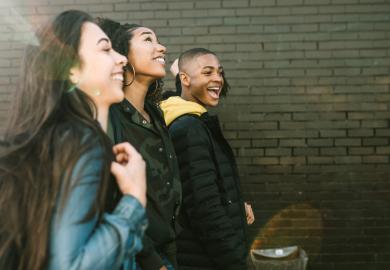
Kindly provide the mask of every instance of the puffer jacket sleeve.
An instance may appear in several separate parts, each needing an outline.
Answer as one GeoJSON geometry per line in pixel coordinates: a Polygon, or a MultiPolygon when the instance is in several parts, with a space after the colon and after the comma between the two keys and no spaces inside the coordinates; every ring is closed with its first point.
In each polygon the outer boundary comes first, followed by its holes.
{"type": "Polygon", "coordinates": [[[93,205],[100,185],[100,173],[103,161],[101,149],[97,148],[84,154],[76,164],[71,177],[71,189],[62,211],[57,204],[52,222],[50,236],[50,253],[48,269],[58,270],[91,269],[120,269],[125,259],[135,255],[142,247],[142,237],[146,228],[146,217],[144,208],[135,197],[128,195],[122,197],[112,213],[104,213],[100,221],[96,215],[91,220],[83,221],[93,205]]]}
{"type": "Polygon", "coordinates": [[[243,252],[245,244],[240,239],[232,225],[225,208],[222,204],[221,194],[216,183],[217,179],[217,169],[214,163],[213,157],[211,152],[213,148],[208,135],[206,126],[202,123],[200,119],[194,116],[183,116],[175,121],[170,127],[170,131],[175,148],[180,167],[183,193],[183,208],[192,226],[192,229],[200,240],[209,257],[213,260],[217,269],[246,269],[246,256],[243,252]]]}
{"type": "Polygon", "coordinates": [[[143,240],[143,248],[137,255],[137,261],[142,269],[148,270],[149,269],[160,269],[164,264],[163,260],[156,250],[152,239],[145,234],[143,240]]]}

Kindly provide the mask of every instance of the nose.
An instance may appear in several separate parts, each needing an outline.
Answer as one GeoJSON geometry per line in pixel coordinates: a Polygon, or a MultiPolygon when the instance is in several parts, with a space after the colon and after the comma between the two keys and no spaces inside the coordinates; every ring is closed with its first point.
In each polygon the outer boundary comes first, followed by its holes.
{"type": "Polygon", "coordinates": [[[159,43],[156,45],[158,46],[157,49],[158,51],[164,54],[165,54],[167,50],[166,47],[159,43]]]}
{"type": "Polygon", "coordinates": [[[223,83],[224,82],[222,73],[218,72],[216,72],[213,77],[213,80],[219,83],[223,83]]]}
{"type": "Polygon", "coordinates": [[[124,55],[120,54],[114,50],[114,55],[115,63],[119,65],[124,66],[128,63],[128,61],[126,57],[124,55]]]}

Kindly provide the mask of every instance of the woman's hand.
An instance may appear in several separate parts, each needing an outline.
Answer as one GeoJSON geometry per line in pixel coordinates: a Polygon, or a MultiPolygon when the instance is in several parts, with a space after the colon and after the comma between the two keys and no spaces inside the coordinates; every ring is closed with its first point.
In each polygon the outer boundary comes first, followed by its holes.
{"type": "Polygon", "coordinates": [[[246,214],[247,222],[248,226],[249,225],[253,224],[255,220],[254,214],[251,206],[249,203],[244,202],[246,214]]]}
{"type": "Polygon", "coordinates": [[[128,142],[124,142],[116,145],[112,148],[115,156],[116,161],[113,161],[111,165],[111,172],[115,177],[120,190],[124,194],[129,194],[137,198],[144,207],[146,206],[146,167],[145,162],[142,157],[133,146],[131,146],[128,142]]]}

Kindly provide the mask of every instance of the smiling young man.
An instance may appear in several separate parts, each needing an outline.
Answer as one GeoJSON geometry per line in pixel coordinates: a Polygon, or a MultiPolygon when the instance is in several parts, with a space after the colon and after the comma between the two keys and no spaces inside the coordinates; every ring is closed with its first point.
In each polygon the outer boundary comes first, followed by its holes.
{"type": "Polygon", "coordinates": [[[223,69],[216,55],[207,49],[195,48],[182,53],[179,59],[179,74],[182,88],[181,97],[171,97],[161,103],[165,118],[175,149],[179,164],[182,186],[183,203],[179,217],[179,222],[184,229],[177,239],[178,264],[180,269],[246,269],[247,246],[246,233],[246,226],[254,221],[253,213],[249,205],[243,203],[240,190],[237,168],[232,150],[222,133],[217,116],[211,116],[207,111],[207,107],[217,107],[221,95],[226,95],[228,85],[224,76],[223,69]]]}

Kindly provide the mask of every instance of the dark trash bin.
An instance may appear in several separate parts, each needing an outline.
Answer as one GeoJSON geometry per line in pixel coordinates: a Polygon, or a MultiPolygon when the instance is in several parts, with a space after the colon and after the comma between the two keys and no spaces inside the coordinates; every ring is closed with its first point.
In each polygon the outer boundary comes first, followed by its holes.
{"type": "Polygon", "coordinates": [[[250,269],[257,270],[305,270],[307,265],[308,259],[306,252],[301,248],[297,246],[290,246],[288,247],[277,248],[267,249],[252,249],[250,252],[250,269]]]}

